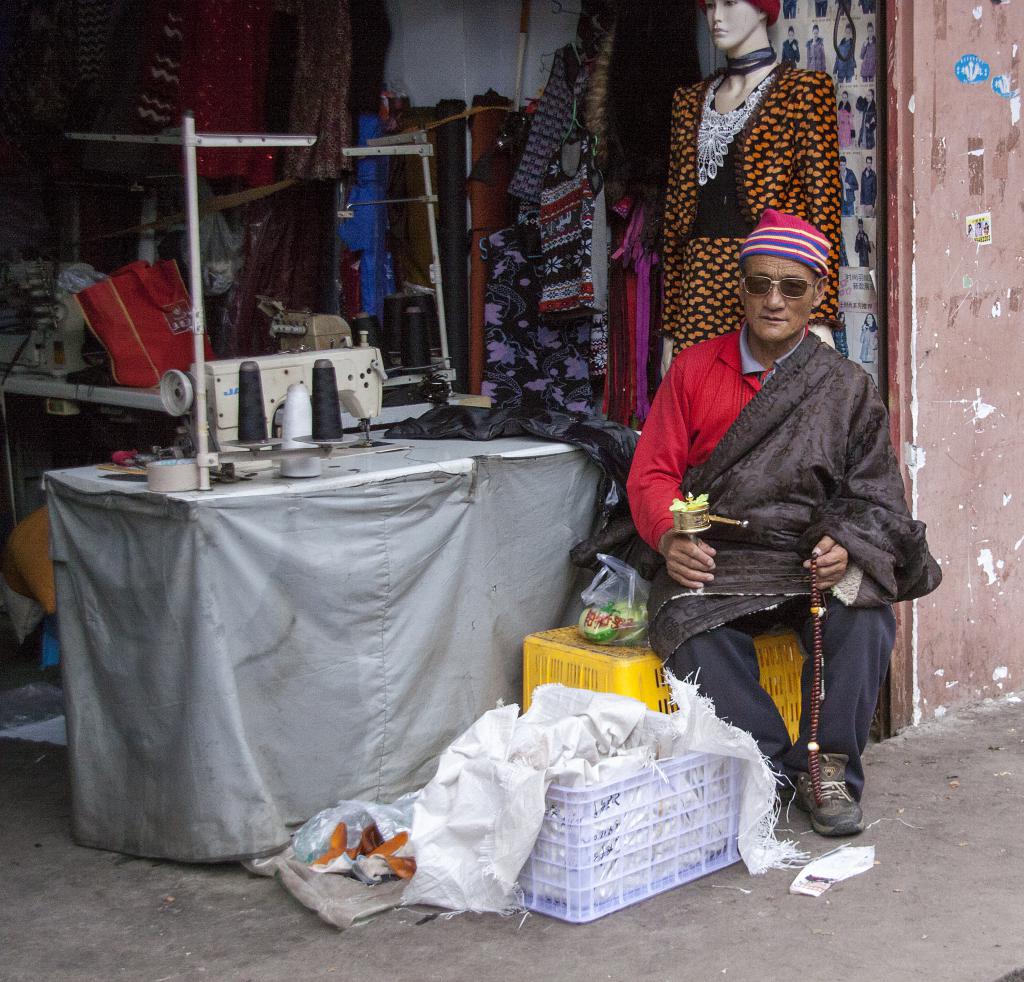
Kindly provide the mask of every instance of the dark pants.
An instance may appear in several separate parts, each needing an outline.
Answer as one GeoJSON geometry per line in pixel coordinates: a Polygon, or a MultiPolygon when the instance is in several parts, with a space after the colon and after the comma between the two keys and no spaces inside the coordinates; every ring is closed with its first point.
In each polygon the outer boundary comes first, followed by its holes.
{"type": "MultiPolygon", "coordinates": [[[[849,759],[845,778],[855,798],[860,799],[864,783],[861,755],[866,746],[880,688],[885,678],[895,638],[895,619],[890,607],[852,609],[831,598],[823,625],[823,645],[826,700],[822,703],[818,742],[823,752],[845,754],[849,759]]],[[[802,676],[802,708],[799,739],[792,745],[786,726],[771,697],[759,685],[759,666],[750,632],[727,625],[693,637],[677,649],[669,665],[680,679],[697,671],[700,690],[714,701],[718,716],[751,733],[776,770],[795,782],[797,773],[808,771],[807,745],[810,729],[810,710],[813,658],[805,659],[802,676]]],[[[813,649],[812,621],[808,616],[800,628],[802,644],[809,654],[813,649]]]]}

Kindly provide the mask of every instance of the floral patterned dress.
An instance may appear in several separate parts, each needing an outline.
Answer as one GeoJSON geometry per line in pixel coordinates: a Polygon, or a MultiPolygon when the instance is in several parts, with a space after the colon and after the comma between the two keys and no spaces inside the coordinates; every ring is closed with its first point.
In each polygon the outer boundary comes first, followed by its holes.
{"type": "Polygon", "coordinates": [[[539,313],[541,286],[537,265],[540,259],[539,238],[530,227],[514,226],[493,234],[480,243],[489,272],[485,309],[485,372],[481,392],[491,398],[495,408],[592,414],[594,409],[589,367],[591,328],[591,317],[547,323],[539,313]]]}

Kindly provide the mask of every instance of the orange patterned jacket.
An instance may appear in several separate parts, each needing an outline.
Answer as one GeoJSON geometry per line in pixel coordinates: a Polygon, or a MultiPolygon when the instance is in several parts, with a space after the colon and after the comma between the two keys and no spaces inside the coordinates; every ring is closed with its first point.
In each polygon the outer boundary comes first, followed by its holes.
{"type": "MultiPolygon", "coordinates": [[[[841,197],[836,98],[832,79],[824,72],[800,70],[785,62],[776,70],[762,101],[734,141],[738,206],[752,227],[767,207],[797,215],[817,226],[832,242],[828,283],[823,301],[812,316],[813,324],[838,319],[839,240],[841,233],[841,197]]],[[[737,293],[739,239],[690,239],[697,210],[697,137],[706,91],[717,75],[694,85],[679,88],[674,96],[668,183],[666,189],[662,259],[664,275],[664,331],[674,337],[678,349],[738,328],[743,312],[737,293]]]]}

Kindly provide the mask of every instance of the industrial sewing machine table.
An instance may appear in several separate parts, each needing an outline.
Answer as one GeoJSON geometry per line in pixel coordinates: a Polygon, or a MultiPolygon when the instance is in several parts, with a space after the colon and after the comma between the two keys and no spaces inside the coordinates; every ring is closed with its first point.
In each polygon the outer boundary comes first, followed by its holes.
{"type": "Polygon", "coordinates": [[[48,473],[47,486],[65,684],[75,840],[87,846],[185,861],[224,861],[274,850],[288,841],[289,827],[342,797],[390,800],[432,778],[438,753],[500,698],[516,702],[521,691],[521,645],[525,635],[564,623],[578,585],[567,555],[570,547],[590,533],[596,512],[599,472],[582,452],[562,444],[515,438],[490,442],[410,441],[410,450],[334,460],[321,478],[286,480],[266,473],[239,484],[165,496],[110,479],[94,467],[48,473]]]}

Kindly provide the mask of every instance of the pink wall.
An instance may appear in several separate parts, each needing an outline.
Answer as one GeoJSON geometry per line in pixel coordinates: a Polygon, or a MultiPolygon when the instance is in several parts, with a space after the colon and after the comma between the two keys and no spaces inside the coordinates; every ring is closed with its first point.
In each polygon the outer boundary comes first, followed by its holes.
{"type": "Polygon", "coordinates": [[[937,592],[900,612],[901,633],[894,670],[893,717],[896,726],[941,715],[949,708],[1024,688],[1024,426],[1024,149],[1021,145],[1021,97],[1003,98],[993,87],[992,78],[1007,74],[1010,91],[1020,88],[1019,66],[1024,50],[1024,2],[889,0],[889,260],[893,278],[890,296],[890,409],[916,516],[927,522],[932,550],[943,568],[944,582],[937,592]],[[954,72],[959,60],[971,53],[989,65],[990,78],[975,84],[962,83],[954,72]],[[966,238],[967,217],[990,211],[992,245],[978,245],[966,238]]]}

